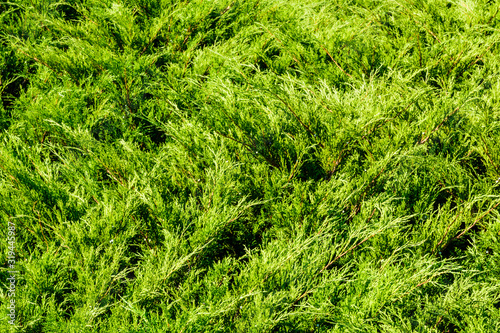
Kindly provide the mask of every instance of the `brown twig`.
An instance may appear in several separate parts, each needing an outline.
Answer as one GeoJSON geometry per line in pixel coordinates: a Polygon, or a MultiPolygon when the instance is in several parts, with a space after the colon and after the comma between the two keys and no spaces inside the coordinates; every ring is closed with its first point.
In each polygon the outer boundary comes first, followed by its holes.
{"type": "Polygon", "coordinates": [[[417,38],[419,53],[419,62],[421,69],[422,67],[422,57],[420,44],[419,33],[417,30],[417,38]]]}
{"type": "Polygon", "coordinates": [[[468,63],[470,64],[458,74],[457,77],[461,77],[464,72],[468,70],[471,66],[475,65],[478,61],[482,59],[482,58],[491,48],[496,42],[493,42],[486,50],[486,51],[476,57],[476,59],[474,62],[468,63]]]}
{"type": "Polygon", "coordinates": [[[499,11],[500,7],[497,7],[497,9],[494,15],[489,19],[487,24],[490,24],[493,19],[495,18],[499,11]]]}
{"type": "Polygon", "coordinates": [[[486,154],[488,157],[490,161],[495,168],[495,170],[497,173],[498,175],[498,167],[494,162],[490,154],[488,149],[487,144],[483,137],[481,137],[481,139],[483,142],[485,146],[485,150],[486,154]]]}
{"type": "MultiPolygon", "coordinates": [[[[454,199],[457,199],[460,200],[463,204],[463,200],[460,198],[456,196],[457,195],[447,189],[445,189],[449,194],[453,196],[454,199]]],[[[444,183],[444,182],[439,179],[438,180],[438,181],[443,189],[444,188],[446,187],[444,183]]],[[[442,179],[446,179],[446,177],[439,171],[440,175],[444,178],[442,179]]],[[[433,170],[433,171],[437,172],[432,164],[430,165],[433,170]]]]}
{"type": "MultiPolygon", "coordinates": [[[[336,257],[321,269],[317,274],[318,275],[320,274],[327,269],[334,263],[339,259],[348,253],[362,244],[377,234],[377,232],[374,233],[368,236],[358,243],[352,246],[341,254],[336,257]]],[[[371,214],[366,222],[369,222],[374,214],[376,210],[376,208],[374,208],[371,214]]]]}
{"type": "Polygon", "coordinates": [[[448,70],[447,75],[448,76],[453,69],[454,69],[457,63],[458,63],[463,52],[463,49],[458,55],[456,60],[455,61],[452,65],[450,69],[448,70]]]}
{"type": "Polygon", "coordinates": [[[267,27],[263,26],[267,31],[270,34],[279,42],[286,51],[290,53],[293,59],[297,64],[301,65],[301,64],[292,52],[287,49],[281,40],[274,35],[267,27]]]}
{"type": "MultiPolygon", "coordinates": [[[[289,104],[276,94],[271,91],[271,95],[272,94],[282,102],[299,122],[307,131],[310,134],[314,137],[314,134],[308,126],[303,122],[302,121],[295,112],[290,106],[289,104]]],[[[318,142],[318,145],[322,148],[324,148],[323,144],[320,142],[318,142]]]]}
{"type": "Polygon", "coordinates": [[[426,280],[420,283],[408,291],[402,294],[396,301],[396,302],[398,301],[405,296],[414,290],[421,286],[430,282],[432,278],[436,277],[437,276],[442,274],[434,274],[426,280]]]}
{"type": "Polygon", "coordinates": [[[41,216],[39,211],[37,210],[35,210],[35,206],[38,201],[35,201],[32,208],[33,212],[37,214],[38,218],[39,225],[41,229],[42,235],[46,244],[47,251],[48,253],[49,247],[48,242],[44,234],[43,227],[41,223],[41,216]]]}
{"type": "Polygon", "coordinates": [[[451,223],[447,226],[445,233],[439,242],[434,248],[432,252],[433,253],[434,253],[438,246],[442,244],[448,233],[451,227],[455,222],[459,216],[460,216],[463,211],[460,211],[455,217],[451,223]]]}
{"type": "Polygon", "coordinates": [[[410,102],[404,109],[397,113],[394,117],[386,119],[385,120],[380,122],[380,124],[376,126],[371,130],[367,133],[362,136],[361,139],[365,139],[368,135],[370,135],[376,130],[386,124],[386,123],[395,119],[402,113],[408,109],[416,100],[410,102]]]}
{"type": "Polygon", "coordinates": [[[327,54],[330,58],[341,71],[350,78],[352,79],[352,76],[345,71],[337,62],[331,55],[327,49],[321,45],[322,48],[327,54]]]}
{"type": "Polygon", "coordinates": [[[437,127],[433,129],[425,139],[421,139],[419,142],[419,144],[422,144],[426,142],[430,137],[430,136],[432,133],[437,131],[448,119],[460,109],[460,106],[457,106],[450,114],[446,116],[443,120],[437,127]]]}
{"type": "Polygon", "coordinates": [[[458,235],[454,238],[458,239],[473,227],[484,217],[487,215],[500,204],[500,200],[498,203],[491,208],[481,216],[474,221],[471,225],[464,230],[458,235]]]}

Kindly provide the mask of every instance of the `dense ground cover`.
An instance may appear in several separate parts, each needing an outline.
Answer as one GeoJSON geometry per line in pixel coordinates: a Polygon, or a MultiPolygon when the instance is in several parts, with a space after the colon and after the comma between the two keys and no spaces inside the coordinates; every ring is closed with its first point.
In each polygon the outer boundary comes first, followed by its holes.
{"type": "MultiPolygon", "coordinates": [[[[16,226],[16,326],[2,319],[0,331],[39,332],[500,332],[500,190],[500,14],[494,1],[345,0],[335,1],[275,0],[221,1],[75,0],[14,0],[0,3],[0,212],[2,239],[7,239],[9,222],[16,226]]],[[[2,318],[8,316],[8,242],[1,241],[2,318]]]]}

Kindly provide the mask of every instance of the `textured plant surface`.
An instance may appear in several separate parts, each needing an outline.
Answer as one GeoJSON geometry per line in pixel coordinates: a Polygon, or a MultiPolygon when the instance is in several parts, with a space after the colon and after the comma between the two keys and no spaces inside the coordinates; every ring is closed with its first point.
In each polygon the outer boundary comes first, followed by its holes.
{"type": "Polygon", "coordinates": [[[0,3],[0,128],[1,312],[0,332],[500,332],[500,13],[495,1],[395,0],[309,1],[305,0],[185,1],[159,0],[14,0],[0,3]],[[17,285],[15,326],[7,323],[7,224],[16,224],[17,285]]]}

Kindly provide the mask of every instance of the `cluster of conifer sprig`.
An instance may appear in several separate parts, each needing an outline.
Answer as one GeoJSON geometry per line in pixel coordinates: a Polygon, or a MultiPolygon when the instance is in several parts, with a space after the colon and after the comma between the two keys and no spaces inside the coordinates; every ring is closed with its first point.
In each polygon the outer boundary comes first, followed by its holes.
{"type": "MultiPolygon", "coordinates": [[[[1,321],[1,331],[45,332],[500,332],[500,192],[500,45],[498,6],[491,1],[371,0],[314,1],[294,0],[207,1],[91,0],[14,0],[0,3],[0,211],[3,239],[7,238],[7,221],[16,223],[19,278],[16,295],[16,326],[1,321]]],[[[0,242],[2,262],[7,262],[7,242],[0,242]]],[[[4,264],[0,278],[6,286],[8,274],[4,264]]],[[[2,288],[2,305],[9,300],[2,288]]]]}

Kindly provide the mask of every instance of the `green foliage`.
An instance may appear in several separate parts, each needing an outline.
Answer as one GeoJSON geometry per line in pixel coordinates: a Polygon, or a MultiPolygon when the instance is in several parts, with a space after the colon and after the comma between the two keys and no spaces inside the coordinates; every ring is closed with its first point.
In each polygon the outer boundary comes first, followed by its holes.
{"type": "MultiPolygon", "coordinates": [[[[16,225],[17,286],[15,327],[2,320],[1,331],[39,332],[500,332],[500,79],[500,16],[493,1],[290,1],[272,0],[228,1],[63,0],[59,2],[14,0],[0,4],[0,204],[1,236],[6,240],[8,221],[16,225]]],[[[2,317],[7,317],[7,265],[0,272],[2,283],[2,317]]],[[[7,263],[7,242],[0,242],[2,261],[7,263]]]]}

